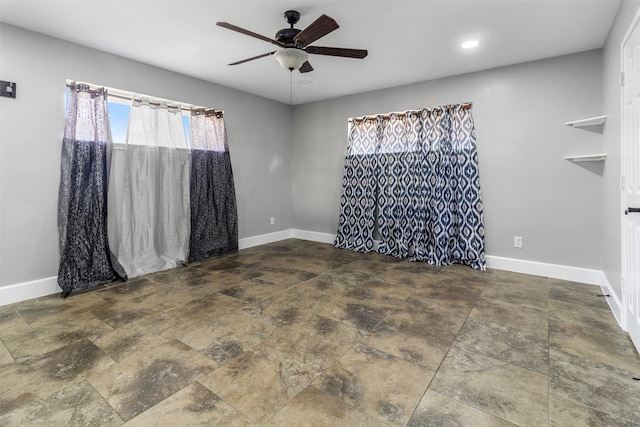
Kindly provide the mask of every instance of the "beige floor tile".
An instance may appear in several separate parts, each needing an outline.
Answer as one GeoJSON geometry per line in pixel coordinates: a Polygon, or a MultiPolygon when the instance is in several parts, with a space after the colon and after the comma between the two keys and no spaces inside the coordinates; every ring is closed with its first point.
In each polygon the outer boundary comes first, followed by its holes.
{"type": "Polygon", "coordinates": [[[475,305],[483,291],[486,287],[486,283],[477,283],[472,280],[466,280],[466,276],[460,274],[456,275],[450,275],[442,277],[435,276],[425,284],[415,291],[415,295],[446,302],[462,309],[469,310],[475,305]]]}
{"type": "Polygon", "coordinates": [[[22,334],[15,334],[7,336],[2,339],[7,348],[15,360],[18,362],[30,357],[44,354],[80,340],[87,339],[92,341],[104,334],[114,330],[110,326],[95,317],[89,313],[82,313],[58,322],[44,325],[22,334]]]}
{"type": "Polygon", "coordinates": [[[496,270],[491,269],[487,269],[484,271],[475,269],[464,264],[459,264],[455,263],[441,267],[441,272],[447,275],[451,274],[452,275],[457,274],[475,278],[480,281],[485,280],[493,280],[493,276],[496,270]]]}
{"type": "Polygon", "coordinates": [[[387,425],[361,412],[352,406],[335,397],[325,393],[313,387],[309,387],[298,395],[269,422],[264,425],[268,427],[297,426],[332,427],[377,426],[382,427],[387,425]]]}
{"type": "Polygon", "coordinates": [[[295,327],[296,324],[303,322],[306,314],[314,312],[326,304],[326,302],[318,299],[309,299],[301,300],[295,297],[284,294],[264,301],[260,301],[256,303],[248,304],[242,309],[242,313],[253,318],[266,322],[277,327],[295,327]]]}
{"type": "Polygon", "coordinates": [[[428,298],[418,295],[408,297],[402,309],[390,311],[386,320],[391,320],[397,325],[411,325],[419,322],[427,327],[455,334],[460,330],[471,309],[468,307],[464,308],[456,304],[452,304],[446,300],[428,298]]]}
{"type": "MultiPolygon", "coordinates": [[[[183,312],[178,308],[167,312],[161,311],[153,312],[140,317],[117,327],[112,330],[117,331],[122,330],[121,334],[125,337],[128,333],[135,334],[135,330],[143,334],[147,331],[152,335],[159,336],[166,338],[172,339],[184,334],[184,330],[193,328],[193,323],[186,325],[187,322],[182,320],[179,314],[183,312]]],[[[117,343],[113,342],[114,349],[118,347],[117,343]]],[[[125,354],[127,353],[126,348],[123,348],[125,354]]],[[[122,346],[127,346],[124,342],[122,346]]],[[[115,355],[119,354],[116,351],[115,355]]]]}
{"type": "Polygon", "coordinates": [[[331,276],[327,275],[321,275],[300,284],[294,287],[288,289],[287,294],[301,300],[319,300],[327,302],[327,303],[342,296],[355,287],[355,284],[351,287],[339,282],[333,281],[331,276]]]}
{"type": "Polygon", "coordinates": [[[233,285],[220,291],[223,294],[240,300],[246,303],[258,303],[269,299],[287,290],[289,288],[285,285],[279,284],[267,281],[260,278],[256,278],[233,285]]]}
{"type": "Polygon", "coordinates": [[[209,283],[212,279],[209,272],[197,268],[190,265],[186,267],[184,266],[144,276],[146,278],[148,278],[155,282],[163,284],[175,284],[180,287],[191,288],[200,287],[209,283]]]}
{"type": "Polygon", "coordinates": [[[453,265],[443,266],[437,275],[432,278],[427,284],[448,282],[454,284],[476,288],[480,288],[485,287],[495,282],[493,270],[482,271],[474,269],[468,266],[459,264],[451,264],[453,265]]]}
{"type": "MultiPolygon", "coordinates": [[[[125,282],[115,282],[110,286],[92,293],[93,295],[98,297],[107,302],[112,303],[119,301],[139,299],[139,298],[153,293],[159,288],[159,284],[153,279],[154,276],[163,273],[156,273],[151,275],[141,276],[131,279],[125,282]]],[[[69,297],[69,301],[71,301],[71,297],[69,297]]]]}
{"type": "Polygon", "coordinates": [[[155,425],[188,427],[195,426],[222,426],[226,427],[243,426],[257,426],[244,415],[203,386],[196,382],[191,384],[124,424],[125,427],[146,427],[155,425]]]}
{"type": "Polygon", "coordinates": [[[222,316],[203,327],[194,329],[185,335],[178,337],[181,341],[222,365],[239,356],[246,351],[250,350],[274,335],[278,328],[239,313],[222,316]]]}
{"type": "Polygon", "coordinates": [[[15,363],[15,361],[2,341],[0,339],[0,367],[6,366],[15,363]]]}
{"type": "Polygon", "coordinates": [[[124,297],[120,293],[116,298],[112,295],[100,295],[107,302],[101,307],[91,311],[93,315],[107,324],[115,328],[125,325],[129,323],[143,318],[156,312],[168,310],[178,307],[178,305],[163,297],[152,293],[137,295],[133,297],[124,297]]]}
{"type": "Polygon", "coordinates": [[[640,425],[627,420],[622,419],[575,402],[569,401],[552,395],[550,396],[549,417],[549,425],[553,427],[582,426],[630,427],[640,425]]]}
{"type": "Polygon", "coordinates": [[[376,254],[363,254],[363,258],[355,260],[337,269],[333,270],[336,274],[343,275],[352,275],[369,280],[371,279],[384,280],[382,276],[386,273],[387,269],[391,268],[395,265],[401,262],[401,260],[394,258],[386,257],[376,254]]]}
{"type": "Polygon", "coordinates": [[[284,353],[298,353],[307,363],[311,363],[315,366],[319,366],[323,369],[328,367],[354,345],[353,341],[341,337],[337,339],[322,333],[318,333],[313,330],[298,330],[291,328],[282,328],[271,337],[268,344],[284,353]]]}
{"type": "Polygon", "coordinates": [[[549,382],[547,376],[475,353],[452,349],[448,354],[430,386],[432,390],[520,426],[539,426],[548,424],[548,396],[549,382]]]}
{"type": "MultiPolygon", "coordinates": [[[[317,275],[327,270],[340,267],[345,264],[345,261],[338,258],[329,257],[325,258],[320,257],[315,254],[293,253],[269,258],[268,262],[262,262],[261,271],[265,271],[265,275],[271,273],[279,274],[283,273],[287,270],[295,270],[303,273],[297,273],[293,276],[299,281],[311,279],[310,275],[317,275]]],[[[281,276],[285,281],[290,279],[281,276]]]]}
{"type": "Polygon", "coordinates": [[[159,284],[154,293],[178,305],[183,305],[195,300],[202,298],[209,294],[213,293],[217,291],[217,287],[213,288],[212,288],[208,276],[197,279],[188,283],[175,283],[159,284]]]}
{"type": "Polygon", "coordinates": [[[23,333],[28,332],[32,329],[30,325],[22,318],[18,312],[14,311],[5,311],[0,314],[0,338],[10,335],[19,334],[23,333]]]}
{"type": "Polygon", "coordinates": [[[238,313],[245,305],[242,301],[219,293],[212,293],[171,310],[162,315],[157,314],[154,319],[159,328],[165,329],[163,335],[179,338],[191,332],[195,329],[206,326],[210,323],[230,314],[238,313]]]}
{"type": "Polygon", "coordinates": [[[235,253],[217,257],[213,257],[188,264],[190,267],[197,270],[214,271],[218,271],[234,269],[238,268],[251,269],[259,267],[259,261],[263,255],[263,248],[257,247],[253,247],[235,253]]]}
{"type": "Polygon", "coordinates": [[[0,369],[0,414],[8,413],[24,406],[40,398],[44,398],[61,389],[83,381],[92,375],[109,369],[115,362],[88,340],[80,340],[42,355],[25,358],[22,362],[13,364],[0,369]]]}
{"type": "Polygon", "coordinates": [[[640,372],[640,359],[627,334],[620,329],[598,287],[498,270],[478,271],[462,265],[439,267],[378,254],[343,250],[321,243],[288,239],[121,282],[113,282],[65,298],[53,295],[0,307],[0,425],[125,425],[324,426],[446,426],[450,425],[491,426],[640,426],[638,381],[631,379],[640,372]]]}
{"type": "Polygon", "coordinates": [[[408,427],[443,426],[457,426],[480,427],[490,426],[499,427],[512,427],[516,425],[494,416],[431,390],[428,389],[411,418],[407,424],[408,427]]]}
{"type": "Polygon", "coordinates": [[[549,289],[551,283],[549,278],[542,276],[528,275],[505,270],[487,269],[492,272],[491,283],[498,284],[507,284],[512,283],[518,285],[525,285],[526,287],[535,288],[541,287],[549,289]]]}
{"type": "Polygon", "coordinates": [[[312,279],[318,275],[318,273],[305,270],[306,263],[304,264],[280,260],[279,264],[283,266],[269,266],[261,268],[261,274],[260,279],[289,287],[298,285],[312,279]]]}
{"type": "Polygon", "coordinates": [[[217,292],[239,283],[257,278],[263,275],[259,270],[251,269],[242,266],[226,269],[216,269],[216,263],[211,263],[206,270],[210,274],[207,277],[207,283],[202,285],[215,292],[217,292]]]}
{"type": "MultiPolygon", "coordinates": [[[[550,350],[550,374],[551,380],[550,393],[555,396],[583,404],[602,412],[640,424],[640,387],[633,377],[638,370],[632,372],[596,362],[588,359],[578,357],[555,350],[550,350]]],[[[640,361],[637,366],[640,371],[640,361]]]]}
{"type": "Polygon", "coordinates": [[[28,426],[32,427],[39,426],[45,427],[56,426],[95,426],[114,427],[122,425],[122,421],[115,412],[93,388],[86,380],[64,388],[45,398],[35,400],[24,406],[0,416],[0,425],[7,426],[28,426]]]}
{"type": "Polygon", "coordinates": [[[37,305],[19,310],[18,312],[23,319],[33,328],[52,323],[63,321],[73,317],[90,311],[104,305],[104,301],[99,298],[93,293],[81,293],[83,294],[73,295],[64,299],[57,294],[38,299],[37,305]]]}
{"type": "Polygon", "coordinates": [[[387,282],[419,289],[432,281],[435,277],[442,269],[442,267],[436,267],[423,263],[416,263],[404,261],[391,265],[382,264],[379,273],[380,277],[387,282]]]}
{"type": "Polygon", "coordinates": [[[122,419],[126,421],[142,413],[214,369],[218,364],[181,342],[175,340],[165,345],[160,345],[149,348],[148,352],[129,357],[119,364],[112,366],[108,369],[90,376],[89,380],[94,387],[117,412],[122,419]]]}
{"type": "Polygon", "coordinates": [[[549,301],[549,284],[545,281],[541,281],[537,279],[529,281],[522,280],[518,281],[497,281],[492,283],[486,287],[482,294],[483,299],[499,301],[534,309],[547,310],[549,301]]]}
{"type": "Polygon", "coordinates": [[[413,291],[410,287],[389,284],[379,279],[370,278],[358,285],[340,297],[332,300],[316,312],[322,315],[356,327],[362,330],[371,330],[388,315],[396,310],[405,307],[405,301],[411,296],[413,291]]]}
{"type": "Polygon", "coordinates": [[[550,301],[549,338],[550,345],[553,349],[578,356],[588,358],[595,361],[631,371],[638,370],[640,366],[640,356],[631,344],[628,334],[618,328],[615,318],[611,312],[587,306],[557,301],[550,301]]]}
{"type": "Polygon", "coordinates": [[[297,322],[289,328],[285,329],[285,331],[290,329],[305,333],[311,336],[315,336],[334,341],[339,344],[347,344],[352,345],[361,340],[363,336],[362,332],[356,328],[333,319],[328,318],[312,312],[304,313],[297,322]]]}
{"type": "Polygon", "coordinates": [[[371,280],[362,282],[355,288],[344,295],[350,297],[364,301],[374,301],[380,306],[384,306],[392,309],[404,307],[404,301],[411,296],[415,295],[415,290],[410,287],[401,285],[397,285],[380,280],[371,280]]]}
{"type": "Polygon", "coordinates": [[[369,346],[393,355],[432,370],[436,370],[439,366],[456,337],[453,333],[427,326],[419,319],[406,318],[401,320],[389,318],[382,321],[370,331],[362,336],[361,341],[369,346]]]}
{"type": "Polygon", "coordinates": [[[468,318],[461,330],[456,341],[455,346],[467,351],[471,351],[547,375],[549,364],[549,346],[547,337],[508,327],[472,318],[468,318]]]}
{"type": "Polygon", "coordinates": [[[319,287],[317,289],[337,287],[337,294],[341,295],[355,288],[364,282],[372,280],[382,280],[377,276],[368,271],[363,272],[357,271],[351,269],[352,263],[338,269],[326,271],[315,278],[304,283],[319,287]]]}
{"type": "Polygon", "coordinates": [[[268,420],[281,410],[290,401],[304,389],[322,372],[325,367],[296,352],[283,352],[269,344],[263,344],[255,349],[245,352],[237,358],[222,366],[199,380],[200,383],[255,421],[262,423],[268,420]]]}
{"type": "Polygon", "coordinates": [[[45,297],[30,299],[26,300],[4,305],[0,305],[0,320],[2,320],[4,315],[11,313],[15,313],[21,310],[35,306],[38,304],[40,299],[45,298],[53,298],[55,295],[50,295],[45,297]]]}
{"type": "Polygon", "coordinates": [[[434,372],[411,363],[407,361],[364,345],[356,344],[353,350],[348,352],[319,377],[313,386],[343,401],[389,425],[402,426],[407,422],[421,398],[433,376],[434,372]]]}
{"type": "Polygon", "coordinates": [[[163,344],[168,342],[171,338],[156,334],[157,331],[153,328],[140,322],[136,322],[121,327],[105,333],[95,340],[94,344],[111,357],[115,361],[119,363],[131,356],[147,352],[149,348],[163,344]]]}
{"type": "Polygon", "coordinates": [[[486,298],[482,296],[468,316],[481,320],[506,326],[511,328],[518,329],[542,336],[548,335],[548,310],[519,305],[491,298],[486,298]]]}
{"type": "Polygon", "coordinates": [[[603,294],[602,289],[598,286],[560,280],[554,279],[549,279],[550,287],[550,297],[552,300],[577,304],[585,307],[587,306],[609,311],[609,307],[605,297],[597,297],[603,294]]]}
{"type": "Polygon", "coordinates": [[[341,297],[331,301],[326,305],[320,308],[317,313],[325,317],[333,319],[362,330],[371,330],[378,324],[392,311],[388,306],[372,300],[365,300],[346,294],[341,297]]]}

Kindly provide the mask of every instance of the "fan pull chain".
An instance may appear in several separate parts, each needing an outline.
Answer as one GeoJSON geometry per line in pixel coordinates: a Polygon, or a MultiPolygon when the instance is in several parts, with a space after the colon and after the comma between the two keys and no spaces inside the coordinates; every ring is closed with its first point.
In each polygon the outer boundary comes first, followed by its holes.
{"type": "Polygon", "coordinates": [[[293,70],[290,70],[290,105],[292,105],[292,80],[293,70]]]}

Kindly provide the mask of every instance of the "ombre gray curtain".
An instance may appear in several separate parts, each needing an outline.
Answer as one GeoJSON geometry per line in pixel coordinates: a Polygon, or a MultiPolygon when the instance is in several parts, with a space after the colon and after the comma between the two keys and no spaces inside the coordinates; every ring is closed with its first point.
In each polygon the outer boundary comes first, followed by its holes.
{"type": "Polygon", "coordinates": [[[189,250],[189,261],[193,262],[213,256],[231,253],[238,251],[238,224],[237,207],[233,175],[224,119],[221,112],[210,110],[199,109],[192,112],[191,123],[191,150],[192,156],[190,190],[191,214],[191,230],[189,250]]]}
{"type": "Polygon", "coordinates": [[[71,85],[69,94],[68,110],[63,140],[61,159],[61,174],[58,204],[58,221],[60,260],[58,276],[58,284],[62,290],[63,298],[74,292],[83,290],[118,279],[126,279],[126,274],[110,250],[107,231],[107,196],[112,145],[107,108],[107,93],[103,88],[92,90],[86,85],[71,85]]]}

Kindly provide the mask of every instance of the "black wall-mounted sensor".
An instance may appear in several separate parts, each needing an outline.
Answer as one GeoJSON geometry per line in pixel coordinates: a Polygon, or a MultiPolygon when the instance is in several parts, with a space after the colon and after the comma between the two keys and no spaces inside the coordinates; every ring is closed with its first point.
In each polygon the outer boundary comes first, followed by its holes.
{"type": "Polygon", "coordinates": [[[15,82],[3,81],[0,80],[0,96],[3,97],[16,98],[16,84],[15,82]]]}

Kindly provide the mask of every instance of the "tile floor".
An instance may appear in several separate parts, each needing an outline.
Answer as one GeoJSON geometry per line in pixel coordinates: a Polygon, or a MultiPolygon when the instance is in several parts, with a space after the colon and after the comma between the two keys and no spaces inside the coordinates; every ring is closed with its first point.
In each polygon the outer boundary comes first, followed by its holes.
{"type": "Polygon", "coordinates": [[[598,287],[494,270],[480,273],[462,265],[439,268],[372,254],[360,254],[302,240],[288,240],[241,251],[237,254],[106,286],[63,299],[56,295],[0,307],[0,425],[5,426],[192,426],[582,426],[640,426],[640,380],[640,358],[626,335],[619,329],[598,287]]]}

